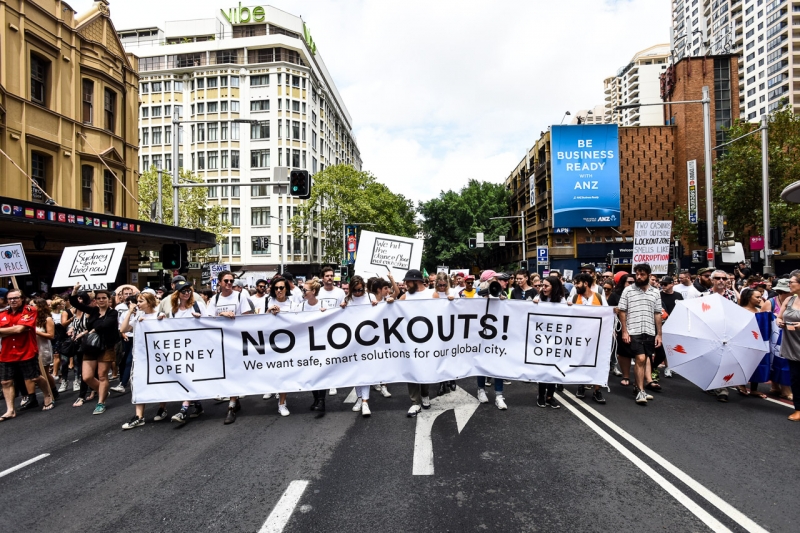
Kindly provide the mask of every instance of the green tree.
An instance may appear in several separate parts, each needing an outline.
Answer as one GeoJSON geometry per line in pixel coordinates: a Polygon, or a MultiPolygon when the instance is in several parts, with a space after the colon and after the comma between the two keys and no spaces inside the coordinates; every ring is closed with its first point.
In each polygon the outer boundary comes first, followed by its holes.
{"type": "Polygon", "coordinates": [[[688,211],[681,205],[679,204],[674,207],[672,229],[673,239],[680,239],[686,248],[692,243],[697,243],[697,225],[689,222],[688,211]]]}
{"type": "MultiPolygon", "coordinates": [[[[714,198],[716,209],[727,216],[728,228],[736,233],[738,240],[744,240],[746,235],[760,235],[762,231],[762,165],[761,134],[755,134],[727,146],[725,153],[715,163],[714,198]]],[[[784,202],[780,197],[781,191],[788,185],[800,179],[800,116],[794,114],[787,108],[771,114],[769,124],[769,179],[770,195],[769,199],[771,226],[779,226],[787,230],[800,224],[800,205],[784,202]]],[[[756,129],[759,125],[736,120],[728,133],[728,138],[733,139],[756,129]]]]}
{"type": "MultiPolygon", "coordinates": [[[[197,228],[213,233],[218,244],[230,233],[231,225],[223,216],[227,209],[219,205],[208,205],[208,190],[205,186],[179,189],[179,226],[187,228],[197,228]]],[[[139,194],[139,220],[157,221],[156,208],[158,193],[158,178],[159,172],[154,166],[140,175],[138,186],[139,194]]],[[[172,180],[170,174],[164,173],[162,177],[162,198],[163,220],[165,224],[171,224],[173,219],[173,209],[172,180]]],[[[202,179],[196,176],[190,170],[180,169],[180,181],[184,183],[203,183],[202,179]]],[[[200,260],[207,258],[210,250],[206,249],[195,252],[200,260]]]]}
{"type": "Polygon", "coordinates": [[[293,234],[298,238],[307,238],[311,233],[311,229],[319,225],[322,237],[322,262],[339,264],[343,256],[343,223],[368,223],[375,225],[362,227],[370,231],[409,237],[413,237],[417,231],[414,206],[410,200],[401,195],[391,192],[388,187],[378,182],[375,176],[368,172],[360,171],[349,165],[336,165],[328,167],[313,176],[313,184],[310,198],[300,206],[296,214],[290,221],[293,234]]]}
{"type": "Polygon", "coordinates": [[[475,265],[481,268],[492,266],[492,251],[498,245],[488,245],[482,248],[469,249],[468,241],[479,232],[483,232],[486,240],[497,240],[500,235],[508,235],[511,226],[509,219],[497,220],[488,220],[492,217],[509,216],[509,195],[504,185],[471,180],[459,192],[449,191],[442,191],[439,197],[419,204],[418,210],[424,219],[422,225],[425,236],[423,264],[429,271],[435,271],[436,264],[445,264],[451,268],[467,268],[475,265]]]}

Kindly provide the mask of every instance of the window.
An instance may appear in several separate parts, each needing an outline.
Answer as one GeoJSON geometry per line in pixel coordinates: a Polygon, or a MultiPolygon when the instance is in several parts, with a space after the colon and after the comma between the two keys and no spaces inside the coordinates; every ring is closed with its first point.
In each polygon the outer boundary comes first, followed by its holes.
{"type": "Polygon", "coordinates": [[[300,86],[300,77],[295,75],[293,75],[292,78],[292,86],[295,87],[299,88],[300,86]]]}
{"type": "Polygon", "coordinates": [[[232,100],[230,103],[231,112],[239,112],[240,110],[239,101],[235,100],[232,100]]]}
{"type": "Polygon", "coordinates": [[[298,121],[293,121],[292,124],[292,139],[295,140],[300,140],[300,122],[298,121]]]}
{"type": "Polygon", "coordinates": [[[145,146],[149,145],[149,128],[146,127],[141,129],[141,146],[145,146]]]}
{"type": "Polygon", "coordinates": [[[211,89],[212,88],[217,88],[218,86],[218,78],[216,77],[210,77],[206,79],[207,81],[207,88],[211,89]]]}
{"type": "Polygon", "coordinates": [[[82,210],[92,210],[92,193],[94,177],[93,175],[94,171],[94,167],[87,165],[83,165],[81,173],[82,197],[82,210]]]}
{"type": "Polygon", "coordinates": [[[287,120],[285,122],[286,129],[285,127],[285,134],[287,139],[290,139],[291,137],[290,126],[290,122],[291,121],[287,120]]]}
{"type": "Polygon", "coordinates": [[[241,256],[241,237],[237,236],[233,236],[231,239],[231,251],[233,256],[241,256]]]}
{"type": "Polygon", "coordinates": [[[227,87],[228,85],[228,76],[221,76],[220,79],[220,86],[223,87],[227,87]]]}
{"type": "Polygon", "coordinates": [[[197,170],[205,170],[205,153],[203,152],[197,152],[197,170]]]}
{"type": "Polygon", "coordinates": [[[200,123],[202,124],[197,124],[197,142],[201,142],[205,141],[205,124],[200,123]]]}
{"type": "Polygon", "coordinates": [[[115,200],[115,184],[116,178],[110,171],[106,170],[104,172],[104,212],[107,214],[114,214],[115,200]]]}
{"type": "Polygon", "coordinates": [[[144,82],[146,83],[141,83],[140,92],[144,94],[148,93],[149,91],[149,83],[148,83],[144,82]]]}
{"type": "Polygon", "coordinates": [[[250,76],[250,86],[265,86],[269,85],[269,76],[267,73],[266,75],[250,76]]]}
{"type": "Polygon", "coordinates": [[[171,154],[165,154],[165,170],[169,172],[173,171],[172,170],[172,158],[171,154]]]}
{"type": "Polygon", "coordinates": [[[270,168],[270,149],[264,149],[262,150],[251,150],[251,168],[270,168]]]}
{"type": "Polygon", "coordinates": [[[230,221],[232,226],[235,227],[239,227],[240,225],[240,208],[236,207],[235,208],[231,208],[231,216],[230,221]]]}
{"type": "Polygon", "coordinates": [[[160,154],[154,154],[152,157],[153,166],[157,169],[160,170],[162,169],[162,155],[160,154]]]}
{"type": "Polygon", "coordinates": [[[279,99],[277,100],[278,104],[278,110],[281,111],[282,109],[282,99],[279,99]]]}
{"type": "Polygon", "coordinates": [[[265,111],[269,111],[269,100],[255,100],[250,102],[250,111],[258,112],[265,111]]]}
{"type": "Polygon", "coordinates": [[[205,112],[205,103],[201,102],[200,102],[196,104],[197,106],[197,114],[204,114],[205,112]]]}
{"type": "Polygon", "coordinates": [[[228,140],[228,123],[226,122],[221,122],[220,140],[228,140]]]}
{"type": "Polygon", "coordinates": [[[270,226],[270,207],[252,207],[251,210],[251,226],[270,226]]]}
{"type": "Polygon", "coordinates": [[[293,100],[291,106],[292,104],[292,111],[295,112],[300,112],[300,103],[299,101],[295,101],[293,100]]]}
{"type": "Polygon", "coordinates": [[[316,131],[313,131],[312,129],[312,143],[311,147],[313,151],[316,151],[317,135],[316,131]]]}
{"type": "Polygon", "coordinates": [[[83,123],[88,124],[93,124],[93,103],[94,83],[90,80],[84,79],[82,82],[82,100],[83,104],[82,109],[83,119],[83,123]]]}
{"type": "Polygon", "coordinates": [[[177,92],[181,92],[184,90],[183,85],[183,81],[175,81],[174,84],[174,91],[177,92]]]}
{"type": "Polygon", "coordinates": [[[164,91],[167,92],[171,92],[171,81],[165,81],[164,84],[164,91]]]}
{"type": "Polygon", "coordinates": [[[292,150],[292,167],[295,168],[300,168],[300,150],[294,149],[296,150],[292,150]]]}
{"type": "Polygon", "coordinates": [[[164,144],[170,145],[172,143],[171,134],[171,126],[165,126],[164,129],[164,144]]]}
{"type": "Polygon", "coordinates": [[[162,127],[153,127],[152,130],[152,144],[155,145],[161,145],[162,143],[162,127]]]}
{"type": "Polygon", "coordinates": [[[251,247],[253,255],[270,255],[269,237],[251,237],[251,247]]]}
{"type": "Polygon", "coordinates": [[[201,89],[205,88],[205,78],[198,78],[194,81],[196,81],[196,87],[198,90],[201,89]]]}
{"type": "MultiPolygon", "coordinates": [[[[278,126],[277,131],[279,140],[281,137],[282,139],[282,119],[278,119],[278,126]]],[[[279,100],[278,100],[279,102],[281,101],[279,100]]],[[[279,165],[280,167],[280,162],[279,165]]]]}
{"type": "Polygon", "coordinates": [[[261,178],[263,179],[251,179],[252,182],[265,182],[264,185],[251,185],[251,197],[269,197],[269,186],[265,183],[270,180],[261,178]]]}
{"type": "Polygon", "coordinates": [[[283,166],[283,150],[282,148],[278,148],[278,161],[277,166],[283,166]]]}
{"type": "Polygon", "coordinates": [[[207,165],[208,170],[218,170],[218,151],[209,151],[207,154],[207,159],[208,167],[207,165]]]}
{"type": "Polygon", "coordinates": [[[50,62],[36,54],[31,54],[30,60],[31,78],[31,100],[42,105],[46,105],[46,90],[50,65],[50,62]]]}
{"type": "Polygon", "coordinates": [[[230,87],[239,87],[240,85],[240,80],[239,76],[231,76],[230,81],[230,87]]]}
{"type": "Polygon", "coordinates": [[[228,101],[221,101],[220,104],[220,112],[224,113],[227,112],[228,112],[228,101]]]}
{"type": "Polygon", "coordinates": [[[231,169],[239,169],[240,167],[239,156],[239,150],[231,150],[231,166],[230,164],[231,169]]]}
{"type": "Polygon", "coordinates": [[[208,102],[207,107],[207,112],[210,113],[217,113],[218,111],[218,103],[216,102],[208,102]]]}
{"type": "Polygon", "coordinates": [[[162,92],[162,82],[158,81],[160,82],[152,82],[151,87],[152,92],[162,92]]]}
{"type": "Polygon", "coordinates": [[[217,122],[207,123],[207,141],[217,141],[217,136],[218,124],[217,122]]]}
{"type": "Polygon", "coordinates": [[[182,109],[182,105],[175,105],[174,108],[174,112],[178,117],[182,117],[183,114],[182,109]]]}
{"type": "Polygon", "coordinates": [[[238,140],[240,139],[239,132],[239,123],[231,123],[230,127],[231,135],[231,140],[238,140]]]}
{"type": "Polygon", "coordinates": [[[141,107],[141,112],[142,118],[149,118],[149,107],[141,107]]]}
{"type": "Polygon", "coordinates": [[[219,153],[221,154],[220,161],[220,169],[227,169],[228,167],[228,152],[227,150],[223,150],[219,153]]]}
{"type": "Polygon", "coordinates": [[[162,114],[162,107],[160,106],[153,106],[151,112],[151,116],[154,117],[160,117],[162,114]]]}
{"type": "Polygon", "coordinates": [[[269,121],[263,121],[251,125],[251,139],[269,139],[270,136],[269,121]]]}
{"type": "Polygon", "coordinates": [[[141,161],[142,159],[141,168],[140,172],[145,172],[149,170],[149,156],[142,156],[141,161]]]}
{"type": "Polygon", "coordinates": [[[114,133],[116,124],[115,122],[116,116],[116,94],[113,90],[106,88],[104,92],[105,128],[108,131],[114,133]]]}

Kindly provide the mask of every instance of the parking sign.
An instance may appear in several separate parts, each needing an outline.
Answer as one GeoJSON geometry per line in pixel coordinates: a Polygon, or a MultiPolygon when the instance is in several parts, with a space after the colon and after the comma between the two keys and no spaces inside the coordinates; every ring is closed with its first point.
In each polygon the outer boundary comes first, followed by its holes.
{"type": "Polygon", "coordinates": [[[549,263],[548,246],[537,246],[537,263],[544,264],[549,263]]]}

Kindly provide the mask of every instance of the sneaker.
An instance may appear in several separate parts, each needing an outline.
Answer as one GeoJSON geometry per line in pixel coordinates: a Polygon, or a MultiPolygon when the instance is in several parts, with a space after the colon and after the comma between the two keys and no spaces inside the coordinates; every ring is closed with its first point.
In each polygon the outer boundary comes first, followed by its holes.
{"type": "Polygon", "coordinates": [[[547,399],[545,403],[554,409],[559,409],[561,406],[559,402],[553,397],[547,399]]]}
{"type": "Polygon", "coordinates": [[[612,370],[612,373],[616,376],[622,376],[623,374],[619,367],[615,364],[612,370]]]}
{"type": "Polygon", "coordinates": [[[361,398],[358,398],[355,403],[352,409],[353,412],[357,412],[361,411],[362,403],[363,403],[361,398]]]}
{"type": "Polygon", "coordinates": [[[121,383],[113,387],[110,387],[110,390],[119,393],[124,393],[126,392],[126,388],[121,383]]]}
{"type": "Polygon", "coordinates": [[[92,414],[94,415],[98,415],[103,414],[106,410],[105,404],[99,403],[98,403],[95,408],[92,414]]]}
{"type": "Polygon", "coordinates": [[[427,396],[423,396],[422,399],[422,408],[424,409],[428,409],[431,407],[430,398],[427,396]]]}
{"type": "Polygon", "coordinates": [[[593,392],[592,397],[597,403],[603,404],[607,403],[600,389],[598,389],[593,392]]]}
{"type": "Polygon", "coordinates": [[[234,423],[236,419],[236,413],[234,408],[230,407],[229,407],[227,411],[226,417],[224,421],[224,425],[228,425],[234,423]]]}
{"type": "Polygon", "coordinates": [[[215,399],[216,401],[221,402],[229,401],[231,399],[228,397],[216,396],[215,399]]]}
{"type": "Polygon", "coordinates": [[[576,397],[579,398],[584,398],[585,396],[585,386],[581,385],[577,387],[576,397]]]}
{"type": "Polygon", "coordinates": [[[275,395],[272,393],[268,393],[264,395],[263,394],[263,399],[266,400],[272,399],[271,398],[275,395]]]}
{"type": "Polygon", "coordinates": [[[367,417],[371,416],[371,412],[368,405],[368,402],[362,402],[361,409],[361,413],[363,417],[367,417]]]}
{"type": "Polygon", "coordinates": [[[203,414],[204,411],[202,405],[198,404],[195,404],[192,413],[188,416],[191,418],[196,418],[203,414]]]}
{"type": "Polygon", "coordinates": [[[664,373],[664,377],[668,378],[672,378],[673,376],[672,370],[669,368],[665,368],[664,373]]]}
{"type": "Polygon", "coordinates": [[[651,401],[655,398],[652,395],[646,392],[645,391],[645,396],[648,401],[651,401]]]}
{"type": "Polygon", "coordinates": [[[290,413],[286,405],[287,404],[280,404],[278,407],[278,411],[281,416],[285,417],[290,415],[290,413]]]}
{"type": "Polygon", "coordinates": [[[493,382],[491,377],[486,377],[485,382],[485,383],[487,386],[491,386],[493,382]]]}
{"type": "Polygon", "coordinates": [[[122,430],[128,430],[137,427],[145,425],[145,419],[140,417],[134,416],[130,421],[122,425],[122,430]]]}
{"type": "Polygon", "coordinates": [[[560,392],[563,392],[564,388],[564,385],[559,383],[560,384],[556,384],[556,390],[560,392]]]}
{"type": "Polygon", "coordinates": [[[330,388],[328,392],[329,395],[336,395],[337,393],[337,389],[335,388],[330,388]]]}
{"type": "Polygon", "coordinates": [[[408,411],[407,414],[408,417],[416,417],[419,413],[421,410],[421,406],[417,405],[412,405],[408,411]]]}
{"type": "Polygon", "coordinates": [[[61,393],[66,392],[67,388],[67,382],[63,380],[62,380],[58,388],[58,392],[61,393]]]}
{"type": "Polygon", "coordinates": [[[647,396],[645,392],[640,390],[637,394],[636,399],[635,398],[636,403],[643,405],[646,405],[648,400],[647,401],[647,396]]]}
{"type": "Polygon", "coordinates": [[[168,415],[167,410],[164,408],[159,407],[157,413],[154,418],[154,421],[161,421],[166,419],[168,415]]]}
{"type": "Polygon", "coordinates": [[[74,382],[73,383],[73,392],[77,392],[80,391],[80,385],[81,381],[79,378],[75,378],[74,382]]]}
{"type": "Polygon", "coordinates": [[[497,395],[495,401],[495,406],[500,410],[507,410],[507,406],[502,395],[497,395]]]}
{"type": "Polygon", "coordinates": [[[178,412],[178,413],[174,415],[171,419],[172,422],[177,422],[181,424],[185,424],[188,420],[188,416],[184,410],[183,409],[178,412]]]}
{"type": "Polygon", "coordinates": [[[381,385],[380,387],[380,391],[383,397],[387,398],[392,396],[388,389],[385,385],[381,385]]]}
{"type": "Polygon", "coordinates": [[[372,388],[374,391],[379,392],[381,391],[381,385],[373,385],[372,388]]]}
{"type": "Polygon", "coordinates": [[[477,395],[477,399],[478,399],[480,403],[488,403],[489,401],[485,391],[484,388],[480,387],[478,389],[477,395]]]}
{"type": "Polygon", "coordinates": [[[537,401],[537,406],[541,408],[546,408],[547,406],[547,404],[544,398],[538,398],[537,401]]]}
{"type": "Polygon", "coordinates": [[[509,385],[513,382],[509,380],[503,380],[503,384],[505,385],[509,385]]]}

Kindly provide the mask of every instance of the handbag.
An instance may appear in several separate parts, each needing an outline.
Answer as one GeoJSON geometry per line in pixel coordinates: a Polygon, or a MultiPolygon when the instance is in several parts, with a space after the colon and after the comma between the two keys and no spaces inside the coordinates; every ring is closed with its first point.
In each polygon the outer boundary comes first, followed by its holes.
{"type": "Polygon", "coordinates": [[[83,353],[93,355],[101,353],[104,349],[103,342],[99,334],[95,331],[91,331],[83,337],[81,346],[83,353]]]}

